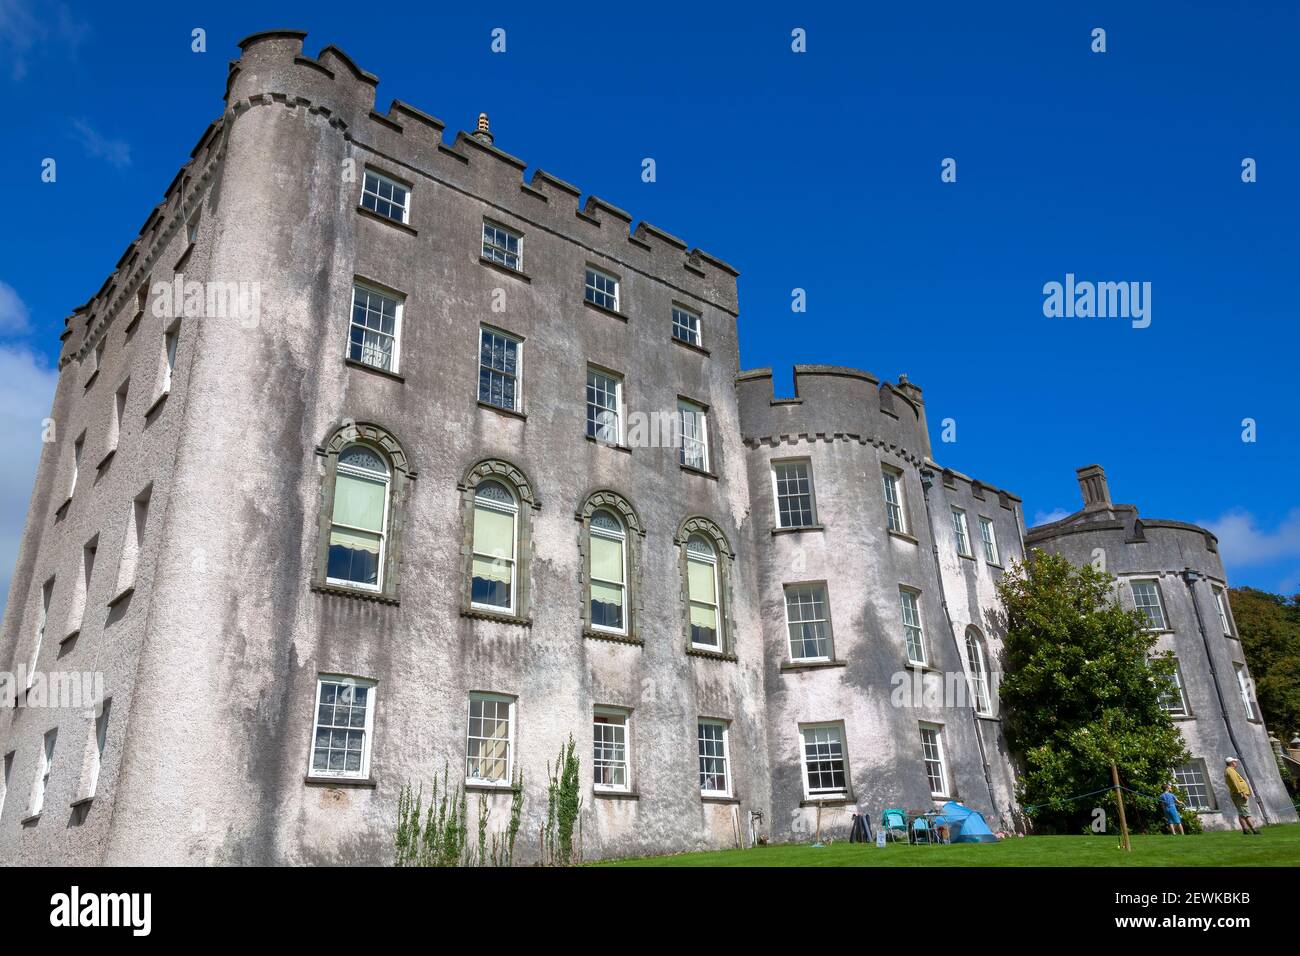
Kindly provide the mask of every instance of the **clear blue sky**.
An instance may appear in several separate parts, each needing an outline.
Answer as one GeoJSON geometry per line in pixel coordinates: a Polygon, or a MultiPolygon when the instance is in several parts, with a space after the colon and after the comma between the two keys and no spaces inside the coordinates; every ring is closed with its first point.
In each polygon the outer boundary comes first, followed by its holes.
{"type": "Polygon", "coordinates": [[[0,423],[18,450],[0,469],[0,579],[7,579],[28,496],[63,318],[98,289],[209,121],[219,114],[227,66],[241,37],[271,27],[309,30],[308,53],[334,42],[380,79],[379,108],[400,97],[462,130],[487,110],[499,146],[719,256],[740,269],[742,366],[772,366],[787,393],[792,363],[855,365],[889,380],[904,372],[925,391],[931,422],[956,418],[958,442],[935,447],[942,462],[1023,495],[1028,520],[1076,508],[1075,466],[1104,463],[1116,500],[1137,503],[1146,515],[1206,522],[1220,530],[1233,581],[1286,592],[1300,590],[1300,433],[1297,381],[1300,140],[1298,133],[1295,3],[876,4],[847,13],[793,2],[715,10],[708,4],[497,5],[265,3],[103,5],[0,0],[0,174],[7,184],[0,278],[0,423]],[[1151,282],[1151,327],[1134,330],[1126,320],[1044,318],[1042,286],[1070,272],[1085,280],[1151,282]],[[808,313],[791,315],[791,289],[807,289],[808,313]],[[40,182],[40,161],[58,159],[58,183],[40,182]],[[507,53],[489,52],[492,28],[507,30],[507,53]],[[208,53],[191,53],[190,30],[206,29],[208,53]],[[1241,182],[1242,158],[1258,161],[1258,183],[1241,182]],[[943,158],[957,159],[957,183],[940,182],[943,158]],[[1105,54],[1090,52],[1092,28],[1107,30],[1105,54]],[[656,159],[658,182],[641,182],[642,158],[656,159]],[[1241,442],[1241,420],[1257,420],[1258,442],[1241,442]],[[791,52],[793,28],[807,30],[807,53],[791,52]]]}

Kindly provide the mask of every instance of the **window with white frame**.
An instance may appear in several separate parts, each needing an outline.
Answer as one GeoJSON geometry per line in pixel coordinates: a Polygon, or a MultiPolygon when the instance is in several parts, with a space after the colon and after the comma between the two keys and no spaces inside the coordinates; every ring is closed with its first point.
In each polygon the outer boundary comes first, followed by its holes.
{"type": "Polygon", "coordinates": [[[702,406],[680,398],[678,404],[681,434],[680,464],[701,471],[709,471],[709,459],[706,411],[702,406]]]}
{"type": "Polygon", "coordinates": [[[28,812],[29,817],[39,815],[43,809],[53,766],[53,760],[58,732],[57,728],[47,731],[43,736],[37,773],[34,783],[32,795],[28,812]]]}
{"type": "Polygon", "coordinates": [[[519,503],[514,493],[502,483],[494,480],[483,480],[475,489],[473,514],[471,592],[471,603],[473,607],[513,613],[515,608],[515,593],[514,582],[517,557],[519,503]]]}
{"type": "Polygon", "coordinates": [[[516,271],[522,271],[522,234],[486,220],[483,224],[482,256],[507,268],[516,271]]]}
{"type": "Polygon", "coordinates": [[[996,565],[1000,564],[1000,555],[997,542],[995,529],[991,519],[981,516],[979,522],[981,537],[985,558],[988,563],[996,565]]]}
{"type": "Polygon", "coordinates": [[[52,576],[42,586],[41,601],[38,611],[38,618],[35,638],[30,665],[28,669],[25,689],[31,689],[39,664],[39,658],[48,624],[48,617],[55,580],[52,576]]]}
{"type": "Polygon", "coordinates": [[[466,780],[471,783],[510,784],[513,772],[513,730],[515,711],[515,700],[498,694],[470,694],[466,759],[466,780]]]}
{"type": "Polygon", "coordinates": [[[1172,716],[1187,716],[1187,710],[1185,692],[1179,667],[1176,661],[1172,673],[1163,679],[1163,685],[1160,689],[1159,701],[1163,710],[1172,716]]]}
{"type": "Polygon", "coordinates": [[[889,531],[903,534],[907,533],[901,472],[885,467],[882,471],[882,484],[887,517],[887,527],[889,531]]]}
{"type": "Polygon", "coordinates": [[[672,309],[672,328],[673,338],[691,345],[698,346],[702,345],[700,316],[684,308],[674,305],[672,309]]]}
{"type": "Polygon", "coordinates": [[[585,278],[584,297],[586,301],[605,309],[612,311],[619,311],[619,280],[615,277],[589,266],[585,269],[585,278]]]}
{"type": "Polygon", "coordinates": [[[593,717],[593,739],[594,743],[593,762],[594,787],[598,790],[625,792],[629,790],[628,735],[628,712],[609,708],[596,708],[593,717]]]}
{"type": "Polygon", "coordinates": [[[383,561],[387,532],[388,503],[391,480],[388,463],[379,451],[367,445],[353,444],[341,449],[337,460],[328,550],[327,582],[381,591],[383,561]]]}
{"type": "Polygon", "coordinates": [[[715,546],[704,535],[694,534],[687,539],[686,548],[691,646],[709,650],[720,650],[720,618],[718,555],[715,546]]]}
{"type": "Polygon", "coordinates": [[[1212,792],[1207,782],[1204,760],[1194,759],[1189,763],[1173,768],[1174,786],[1184,794],[1185,803],[1189,809],[1199,811],[1213,811],[1215,807],[1212,792]]]}
{"type": "Polygon", "coordinates": [[[923,725],[920,729],[923,759],[928,783],[932,797],[946,797],[950,795],[944,750],[942,728],[937,725],[923,725]]]}
{"type": "Polygon", "coordinates": [[[801,727],[802,750],[806,795],[813,798],[846,795],[848,787],[842,725],[838,724],[823,724],[801,727]]]}
{"type": "Polygon", "coordinates": [[[621,445],[623,436],[622,393],[623,384],[621,378],[609,373],[589,367],[587,371],[586,398],[587,417],[586,434],[595,440],[613,445],[621,445]]]}
{"type": "Polygon", "coordinates": [[[393,221],[405,224],[409,222],[410,204],[410,187],[370,169],[365,169],[361,203],[363,207],[393,221]]]}
{"type": "Polygon", "coordinates": [[[961,508],[951,508],[953,527],[957,551],[959,555],[968,557],[972,556],[969,538],[966,514],[961,508]]]}
{"type": "Polygon", "coordinates": [[[966,629],[965,646],[970,685],[974,706],[977,713],[986,716],[991,715],[992,710],[987,661],[985,653],[984,643],[978,629],[972,625],[966,629]]]}
{"type": "Polygon", "coordinates": [[[778,528],[806,527],[815,524],[815,515],[810,462],[806,460],[773,462],[772,469],[778,528]]]}
{"type": "Polygon", "coordinates": [[[1155,580],[1136,580],[1131,582],[1131,586],[1136,608],[1143,613],[1148,623],[1148,629],[1155,630],[1164,630],[1166,626],[1166,619],[1163,609],[1158,584],[1155,580]]]}
{"type": "Polygon", "coordinates": [[[375,705],[375,682],[348,677],[323,675],[318,678],[310,776],[318,777],[368,778],[370,770],[370,757],[375,705]]]}
{"type": "Polygon", "coordinates": [[[728,745],[729,729],[726,723],[717,720],[699,719],[698,724],[698,737],[699,781],[701,794],[705,796],[730,796],[730,784],[728,762],[728,745]]]}
{"type": "Polygon", "coordinates": [[[478,398],[480,402],[510,411],[520,411],[520,397],[519,380],[521,371],[522,341],[496,330],[481,326],[480,335],[479,384],[478,398]]]}
{"type": "Polygon", "coordinates": [[[1222,633],[1226,636],[1233,636],[1230,620],[1227,595],[1223,588],[1215,586],[1213,589],[1218,617],[1221,627],[1222,633]]]}
{"type": "Polygon", "coordinates": [[[114,396],[106,445],[107,451],[112,452],[118,447],[127,401],[129,389],[129,380],[120,385],[114,396]]]}
{"type": "Polygon", "coordinates": [[[0,776],[0,819],[2,819],[4,807],[9,787],[12,769],[15,753],[11,751],[3,756],[2,776],[0,776]]]}
{"type": "Polygon", "coordinates": [[[75,441],[73,445],[71,479],[68,494],[69,499],[73,496],[79,476],[80,465],[84,447],[85,437],[84,431],[75,441]]]}
{"type": "Polygon", "coordinates": [[[785,588],[786,609],[791,659],[795,661],[826,661],[832,658],[833,649],[826,588],[822,584],[791,585],[785,588]]]}
{"type": "Polygon", "coordinates": [[[354,284],[349,336],[348,357],[353,361],[393,373],[398,372],[399,352],[399,341],[403,304],[400,299],[359,284],[354,284]]]}
{"type": "Polygon", "coordinates": [[[100,706],[93,725],[93,737],[89,754],[90,764],[87,773],[87,777],[81,798],[88,799],[95,797],[106,746],[109,717],[111,710],[111,699],[105,699],[100,706]]]}
{"type": "Polygon", "coordinates": [[[1234,663],[1234,668],[1241,698],[1249,720],[1257,720],[1257,714],[1251,680],[1248,675],[1244,664],[1234,663]]]}
{"type": "Polygon", "coordinates": [[[907,659],[911,664],[922,665],[927,664],[924,636],[919,609],[919,592],[901,586],[899,590],[902,621],[905,639],[907,659]]]}
{"type": "Polygon", "coordinates": [[[608,509],[599,509],[592,513],[590,520],[590,603],[591,625],[593,629],[626,634],[627,574],[627,532],[621,519],[608,509]]]}
{"type": "Polygon", "coordinates": [[[179,324],[174,324],[164,333],[163,348],[163,378],[161,391],[162,395],[170,394],[176,362],[179,336],[179,324]]]}

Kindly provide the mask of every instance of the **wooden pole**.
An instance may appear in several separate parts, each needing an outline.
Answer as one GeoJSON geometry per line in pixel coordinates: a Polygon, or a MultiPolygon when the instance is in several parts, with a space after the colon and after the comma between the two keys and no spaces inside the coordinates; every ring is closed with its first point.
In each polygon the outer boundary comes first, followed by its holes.
{"type": "Polygon", "coordinates": [[[821,845],[821,823],[822,807],[820,803],[818,803],[816,813],[816,844],[821,845]]]}
{"type": "Polygon", "coordinates": [[[1131,846],[1122,797],[1118,772],[1116,764],[1111,762],[1112,778],[1120,823],[1123,849],[1127,852],[1131,852],[1131,846]]]}

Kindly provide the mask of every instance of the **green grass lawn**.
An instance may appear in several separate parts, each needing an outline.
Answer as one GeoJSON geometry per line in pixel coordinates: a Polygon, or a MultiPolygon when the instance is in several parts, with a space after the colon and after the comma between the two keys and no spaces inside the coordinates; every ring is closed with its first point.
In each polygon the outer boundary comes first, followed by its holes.
{"type": "Polygon", "coordinates": [[[1124,853],[1114,836],[1042,836],[1008,839],[996,844],[964,844],[932,846],[892,843],[881,850],[874,845],[838,842],[818,849],[806,844],[784,844],[751,849],[692,853],[618,861],[603,865],[670,867],[689,866],[715,867],[746,866],[768,867],[845,866],[921,867],[928,866],[1065,866],[1069,867],[1264,866],[1300,866],[1300,823],[1266,827],[1260,836],[1243,836],[1237,832],[1216,832],[1182,837],[1141,835],[1132,837],[1132,852],[1124,853]]]}

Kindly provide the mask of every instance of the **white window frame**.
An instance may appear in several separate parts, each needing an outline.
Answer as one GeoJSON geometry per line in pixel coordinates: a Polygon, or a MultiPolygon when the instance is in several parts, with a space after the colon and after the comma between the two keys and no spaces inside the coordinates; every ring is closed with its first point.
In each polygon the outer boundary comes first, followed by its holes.
{"type": "Polygon", "coordinates": [[[15,752],[11,751],[0,756],[0,820],[3,820],[3,810],[7,799],[13,764],[15,760],[15,752]]]}
{"type": "Polygon", "coordinates": [[[1193,757],[1188,763],[1172,768],[1173,784],[1187,796],[1187,807],[1192,810],[1203,812],[1214,812],[1216,808],[1212,787],[1209,783],[1204,759],[1193,757]],[[1204,795],[1203,799],[1196,797],[1194,792],[1199,792],[1204,795]]]}
{"type": "Polygon", "coordinates": [[[976,714],[982,716],[993,716],[992,698],[987,661],[983,639],[979,631],[972,626],[967,628],[965,639],[966,662],[970,676],[970,689],[974,699],[973,703],[976,714]]]}
{"type": "Polygon", "coordinates": [[[481,257],[505,269],[516,272],[523,272],[524,254],[523,250],[524,240],[522,233],[489,219],[484,219],[482,226],[482,238],[481,257]],[[497,242],[496,233],[504,234],[507,239],[515,239],[517,252],[510,252],[508,246],[504,246],[497,242]],[[511,265],[507,260],[513,256],[515,264],[511,265]],[[490,239],[489,230],[493,233],[490,239]]]}
{"type": "Polygon", "coordinates": [[[1153,578],[1136,578],[1130,580],[1130,588],[1136,609],[1142,612],[1148,623],[1151,624],[1151,616],[1148,609],[1153,607],[1159,612],[1160,622],[1158,626],[1150,626],[1143,629],[1147,631],[1164,631],[1169,629],[1168,620],[1158,580],[1153,578]],[[1156,600],[1154,605],[1138,603],[1138,588],[1139,584],[1151,584],[1156,600]]]}
{"type": "Polygon", "coordinates": [[[909,664],[922,667],[928,666],[928,657],[920,604],[921,591],[900,584],[899,588],[901,620],[904,632],[906,658],[909,664]],[[919,648],[920,660],[914,658],[912,653],[913,631],[915,631],[915,644],[919,648]],[[909,621],[909,612],[914,619],[909,621]]]}
{"type": "Polygon", "coordinates": [[[172,387],[178,349],[179,337],[179,318],[164,331],[163,344],[163,379],[159,397],[169,395],[172,387]]]}
{"type": "MultiPolygon", "coordinates": [[[[717,797],[730,798],[732,789],[732,779],[730,763],[729,725],[727,721],[710,718],[697,718],[697,765],[705,760],[721,760],[724,789],[706,789],[704,783],[705,771],[702,766],[697,766],[697,781],[702,797],[717,797]],[[706,726],[722,729],[720,736],[721,755],[704,755],[702,747],[705,741],[700,729],[706,726]]],[[[706,776],[716,776],[716,773],[710,773],[706,776]]],[[[710,742],[715,739],[711,737],[710,742]]]]}
{"type": "Polygon", "coordinates": [[[932,798],[939,799],[951,799],[951,783],[946,758],[946,750],[943,738],[944,725],[929,723],[920,723],[923,765],[932,798]],[[931,765],[937,763],[941,789],[936,791],[932,783],[931,765]],[[926,734],[933,734],[934,755],[929,754],[926,734]]]}
{"type": "MultiPolygon", "coordinates": [[[[799,724],[799,746],[802,778],[805,798],[815,800],[840,797],[847,797],[850,791],[850,774],[844,727],[842,722],[799,724]],[[838,761],[844,780],[844,787],[813,787],[810,775],[810,764],[808,752],[809,744],[808,735],[827,731],[833,732],[839,747],[838,761]]],[[[815,762],[819,764],[832,764],[830,772],[834,773],[835,757],[823,757],[819,755],[815,762]]],[[[824,742],[813,739],[814,746],[824,742]]],[[[823,743],[833,743],[828,740],[823,743]]]]}
{"type": "Polygon", "coordinates": [[[909,526],[906,510],[906,497],[903,485],[903,475],[901,471],[889,466],[882,466],[882,487],[887,519],[886,524],[888,531],[898,534],[907,535],[909,526]]]}
{"type": "Polygon", "coordinates": [[[710,469],[710,454],[708,430],[708,413],[706,408],[698,403],[680,397],[677,404],[678,410],[678,421],[681,437],[679,463],[683,466],[707,473],[710,469]],[[696,464],[688,460],[688,442],[691,447],[698,447],[700,464],[696,464]],[[687,427],[688,420],[694,424],[693,430],[687,427]]]}
{"type": "Polygon", "coordinates": [[[717,625],[715,632],[717,644],[698,643],[692,636],[691,644],[693,648],[716,652],[724,651],[725,645],[724,630],[722,614],[721,576],[719,572],[718,544],[707,535],[697,533],[690,536],[682,546],[686,553],[687,567],[687,578],[686,585],[688,612],[687,627],[693,636],[693,625],[690,619],[690,607],[697,604],[706,607],[712,607],[717,625]],[[690,565],[692,561],[705,565],[710,565],[712,569],[714,588],[714,603],[697,599],[690,591],[690,565]],[[690,539],[696,537],[706,542],[711,551],[711,556],[707,557],[699,553],[690,551],[690,539]]]}
{"type": "MultiPolygon", "coordinates": [[[[509,788],[514,780],[517,699],[511,696],[487,692],[470,692],[468,699],[466,714],[467,718],[463,772],[466,784],[471,786],[509,788]],[[474,739],[488,741],[496,739],[489,737],[472,737],[471,732],[472,708],[475,701],[507,705],[506,717],[507,723],[506,750],[506,774],[504,779],[489,779],[470,776],[469,766],[471,758],[469,742],[474,739]]],[[[478,760],[493,759],[480,756],[478,760]]]]}
{"type": "Polygon", "coordinates": [[[481,324],[476,364],[478,371],[476,388],[479,402],[494,408],[500,408],[507,411],[520,412],[522,408],[522,385],[524,354],[524,340],[495,327],[481,324]],[[484,340],[487,334],[514,344],[515,350],[515,372],[511,373],[483,364],[483,352],[484,340]],[[484,398],[482,388],[482,376],[485,369],[492,375],[500,376],[504,379],[512,379],[514,384],[513,397],[513,404],[508,406],[491,401],[491,379],[489,379],[488,398],[484,398]]]}
{"type": "Polygon", "coordinates": [[[1218,615],[1224,637],[1234,637],[1228,605],[1226,590],[1221,586],[1213,585],[1212,589],[1214,594],[1218,615]]]}
{"type": "Polygon", "coordinates": [[[358,204],[382,219],[409,225],[413,191],[412,187],[367,165],[363,170],[362,191],[358,204]],[[405,194],[405,200],[400,206],[393,200],[382,197],[377,190],[368,189],[367,177],[373,176],[378,181],[376,185],[383,184],[402,190],[405,194]],[[365,205],[365,199],[367,195],[373,196],[376,204],[383,202],[400,208],[402,212],[400,219],[365,205]]]}
{"type": "MultiPolygon", "coordinates": [[[[354,281],[348,319],[348,331],[345,354],[349,360],[368,367],[393,374],[399,374],[400,368],[401,338],[405,297],[399,294],[381,289],[363,281],[354,281]],[[394,303],[394,322],[392,335],[366,325],[358,324],[355,317],[357,306],[358,292],[394,303]],[[382,338],[391,338],[392,342],[389,368],[365,359],[366,349],[364,341],[364,333],[371,333],[382,338]],[[352,356],[353,347],[352,330],[359,327],[364,331],[360,358],[352,356]]],[[[367,313],[372,312],[367,305],[367,313]]]]}
{"type": "Polygon", "coordinates": [[[596,511],[605,511],[616,520],[621,530],[617,533],[608,529],[598,527],[593,521],[588,524],[589,537],[599,537],[619,542],[622,561],[622,582],[615,582],[597,578],[590,570],[592,549],[589,542],[588,553],[588,584],[587,589],[588,615],[592,618],[591,627],[594,631],[624,635],[628,634],[629,618],[629,532],[625,521],[612,508],[601,508],[596,511]],[[592,585],[598,582],[609,586],[618,585],[621,592],[621,627],[615,628],[595,623],[594,616],[591,612],[592,594],[592,585]]]}
{"type": "Polygon", "coordinates": [[[30,690],[33,685],[36,672],[39,665],[39,659],[49,621],[49,613],[56,578],[52,576],[41,585],[41,590],[39,610],[39,619],[29,668],[27,673],[25,690],[30,690]]]}
{"type": "Polygon", "coordinates": [[[676,340],[696,347],[703,348],[702,323],[702,317],[694,311],[674,303],[671,307],[672,313],[672,337],[676,340]],[[686,330],[687,335],[678,335],[679,328],[686,330]],[[679,315],[683,317],[683,321],[679,321],[679,315]]]}
{"type": "Polygon", "coordinates": [[[956,550],[958,555],[964,557],[973,557],[973,553],[970,547],[970,541],[966,513],[963,509],[952,507],[953,529],[956,542],[956,550]]]}
{"type": "Polygon", "coordinates": [[[625,793],[631,792],[631,713],[625,709],[612,707],[598,706],[593,709],[593,787],[598,792],[625,793]],[[615,728],[621,728],[621,741],[617,740],[606,742],[606,746],[621,747],[623,757],[621,761],[616,759],[597,759],[596,753],[598,747],[602,742],[597,736],[597,728],[615,728]],[[607,769],[622,769],[623,784],[602,783],[598,781],[599,770],[602,766],[607,769]]]}
{"type": "Polygon", "coordinates": [[[1159,700],[1161,708],[1172,717],[1184,717],[1189,716],[1189,709],[1179,666],[1176,659],[1171,679],[1161,690],[1159,700]],[[1166,698],[1176,696],[1177,700],[1176,708],[1167,705],[1166,698]]]}
{"type": "MultiPolygon", "coordinates": [[[[831,620],[828,587],[822,582],[788,584],[783,588],[785,609],[787,646],[791,662],[799,663],[832,661],[834,656],[834,638],[831,620]],[[817,643],[825,643],[827,653],[823,655],[807,656],[795,656],[795,645],[794,626],[805,624],[821,624],[823,636],[817,643]],[[796,598],[795,605],[799,607],[815,606],[819,598],[824,616],[791,621],[791,600],[792,596],[796,598]],[[811,596],[811,600],[806,601],[801,599],[804,594],[811,596]]],[[[802,638],[798,641],[801,646],[805,643],[802,638]]]]}
{"type": "Polygon", "coordinates": [[[80,465],[84,450],[85,436],[85,431],[74,440],[72,451],[72,467],[70,487],[68,493],[69,500],[74,496],[76,487],[79,479],[80,465]]]}
{"type": "MultiPolygon", "coordinates": [[[[370,774],[374,721],[376,706],[377,683],[371,680],[336,674],[318,674],[317,679],[308,752],[308,779],[369,779],[370,774]],[[334,771],[327,769],[315,769],[316,739],[322,727],[320,723],[320,710],[323,698],[323,690],[326,683],[340,687],[349,685],[367,689],[365,719],[362,729],[362,744],[360,769],[356,771],[334,771]]],[[[334,724],[324,725],[332,729],[355,730],[350,724],[346,727],[334,724]]]]}
{"type": "Polygon", "coordinates": [[[45,733],[42,738],[37,773],[33,783],[33,787],[28,815],[29,818],[39,816],[43,811],[48,791],[49,780],[52,774],[54,756],[57,744],[58,728],[53,728],[45,733]]]}
{"type": "Polygon", "coordinates": [[[614,312],[621,312],[621,282],[619,278],[592,265],[586,265],[584,275],[584,301],[597,307],[614,312]],[[605,280],[613,286],[612,294],[606,290],[599,287],[598,283],[592,281],[594,276],[605,280]],[[608,305],[603,301],[597,301],[598,298],[611,297],[614,305],[608,305]]]}
{"type": "Polygon", "coordinates": [[[335,481],[329,505],[330,511],[326,543],[327,555],[326,566],[328,570],[328,551],[334,527],[369,535],[376,533],[372,530],[337,523],[333,519],[333,510],[337,493],[337,478],[339,474],[384,484],[383,520],[379,534],[379,551],[377,561],[377,579],[375,584],[328,577],[325,582],[351,588],[379,592],[383,591],[392,488],[392,465],[382,453],[363,442],[350,442],[341,449],[335,461],[335,481]],[[343,452],[354,445],[358,445],[370,451],[383,462],[387,470],[382,477],[376,472],[345,464],[341,460],[343,452]]]}
{"type": "Polygon", "coordinates": [[[995,527],[991,518],[983,516],[978,516],[982,543],[986,562],[993,565],[1001,565],[1000,551],[998,545],[995,527]]]}
{"type": "Polygon", "coordinates": [[[774,512],[777,529],[815,527],[817,520],[816,499],[811,460],[807,458],[772,460],[770,470],[773,490],[774,512]],[[781,506],[782,498],[796,498],[803,497],[802,493],[787,494],[783,495],[780,490],[781,481],[777,472],[784,467],[802,467],[804,471],[803,476],[807,483],[807,491],[809,520],[805,523],[784,523],[781,506]]]}
{"type": "Polygon", "coordinates": [[[111,713],[111,698],[105,698],[96,709],[91,730],[92,736],[89,755],[90,765],[88,769],[85,791],[82,795],[81,800],[92,800],[97,794],[97,788],[107,741],[108,725],[111,713]]]}
{"type": "Polygon", "coordinates": [[[1253,680],[1247,675],[1245,663],[1233,662],[1234,670],[1240,694],[1248,719],[1252,721],[1258,720],[1258,712],[1253,692],[1253,680]]]}
{"type": "Polygon", "coordinates": [[[584,394],[586,414],[586,436],[597,442],[617,447],[624,447],[624,381],[622,376],[599,367],[588,365],[584,394]],[[612,439],[601,437],[600,432],[605,428],[600,422],[601,413],[612,413],[614,417],[614,435],[612,439]],[[614,403],[613,409],[603,405],[595,403],[591,400],[591,390],[599,390],[601,394],[609,394],[611,383],[614,403]],[[593,420],[593,409],[596,415],[593,420]]]}
{"type": "Polygon", "coordinates": [[[473,591],[473,559],[482,557],[486,559],[501,560],[500,558],[476,551],[473,544],[475,527],[471,526],[471,580],[469,584],[471,599],[471,608],[484,610],[499,614],[516,614],[518,588],[519,519],[520,509],[518,498],[513,488],[506,481],[488,479],[504,488],[513,500],[513,506],[487,498],[479,498],[478,491],[487,481],[482,482],[476,487],[471,506],[471,522],[476,522],[479,507],[509,515],[512,519],[512,554],[508,561],[511,568],[510,599],[508,607],[474,601],[472,597],[473,591]]]}

